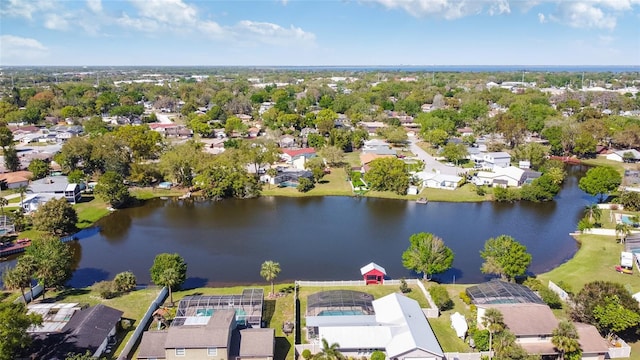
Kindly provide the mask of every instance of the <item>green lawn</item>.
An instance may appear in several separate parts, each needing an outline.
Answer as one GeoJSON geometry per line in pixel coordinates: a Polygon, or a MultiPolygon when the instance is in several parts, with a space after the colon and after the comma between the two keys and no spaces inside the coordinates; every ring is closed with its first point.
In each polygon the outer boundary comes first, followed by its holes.
{"type": "Polygon", "coordinates": [[[477,194],[475,185],[468,183],[455,190],[436,189],[426,188],[420,193],[418,197],[425,197],[430,201],[453,202],[475,202],[492,200],[490,195],[481,196],[477,194]]]}
{"type": "Polygon", "coordinates": [[[91,195],[84,194],[80,202],[74,206],[78,215],[78,222],[77,227],[81,229],[89,227],[95,223],[96,221],[110,213],[108,209],[108,204],[100,199],[91,195]]]}
{"type": "Polygon", "coordinates": [[[601,155],[594,159],[581,159],[581,163],[592,166],[607,166],[615,168],[617,170],[622,174],[624,173],[625,165],[629,166],[628,165],[623,163],[606,159],[605,156],[601,155]]]}
{"type": "Polygon", "coordinates": [[[261,194],[264,196],[280,196],[295,197],[318,196],[352,196],[353,194],[350,184],[346,179],[346,174],[343,168],[331,168],[331,173],[324,176],[320,183],[315,184],[315,188],[305,193],[301,193],[295,188],[286,187],[284,188],[280,188],[274,185],[264,185],[261,194]]]}
{"type": "MultiPolygon", "coordinates": [[[[53,299],[57,302],[75,303],[92,305],[102,304],[123,311],[123,319],[129,320],[132,326],[124,330],[120,331],[117,335],[117,345],[116,350],[106,356],[106,359],[116,359],[118,354],[123,350],[124,346],[137,326],[139,326],[139,322],[151,303],[157,296],[159,292],[159,288],[150,288],[131,292],[113,299],[101,299],[98,294],[94,292],[89,288],[83,289],[69,289],[59,292],[47,291],[46,298],[50,300],[53,299]]],[[[41,297],[37,301],[40,301],[41,297]]]]}

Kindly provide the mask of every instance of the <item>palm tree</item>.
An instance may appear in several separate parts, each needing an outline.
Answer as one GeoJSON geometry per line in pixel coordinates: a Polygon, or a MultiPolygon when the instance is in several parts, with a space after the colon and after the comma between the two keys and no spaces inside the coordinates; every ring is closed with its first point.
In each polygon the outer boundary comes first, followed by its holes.
{"type": "Polygon", "coordinates": [[[597,204],[590,204],[592,205],[587,205],[585,208],[585,216],[588,216],[590,222],[592,222],[599,223],[601,219],[602,214],[602,210],[599,208],[597,204]]]}
{"type": "Polygon", "coordinates": [[[345,359],[344,355],[339,351],[339,344],[335,343],[329,344],[326,339],[322,338],[322,350],[313,357],[314,360],[341,360],[345,359]]]}
{"type": "Polygon", "coordinates": [[[566,353],[572,353],[580,350],[580,345],[578,341],[579,336],[576,329],[574,324],[570,322],[566,321],[561,321],[556,329],[553,330],[552,337],[551,341],[556,348],[560,353],[560,360],[563,360],[566,353]]]}
{"type": "Polygon", "coordinates": [[[626,239],[626,238],[631,232],[631,226],[626,223],[622,222],[617,224],[616,225],[615,229],[616,235],[620,233],[620,239],[621,243],[625,243],[626,239]]]}
{"type": "Polygon", "coordinates": [[[260,274],[265,280],[271,282],[271,294],[274,295],[274,285],[273,281],[277,276],[281,270],[279,263],[269,260],[263,263],[261,267],[260,274]]]}
{"type": "Polygon", "coordinates": [[[504,322],[502,313],[496,309],[491,308],[486,310],[484,315],[482,318],[482,325],[488,330],[490,335],[489,340],[489,359],[493,358],[492,357],[492,345],[493,335],[498,332],[504,329],[504,322]]]}
{"type": "Polygon", "coordinates": [[[31,276],[22,272],[17,266],[12,269],[8,268],[3,272],[2,279],[3,283],[6,288],[11,290],[20,289],[23,298],[25,303],[27,302],[24,289],[31,286],[31,276]]]}
{"type": "Polygon", "coordinates": [[[21,205],[20,210],[23,210],[23,206],[24,196],[27,192],[28,188],[28,186],[24,185],[20,185],[22,186],[18,187],[18,191],[20,195],[21,201],[21,205]]]}
{"type": "MultiPolygon", "coordinates": [[[[4,207],[8,205],[8,203],[9,203],[7,199],[3,197],[0,197],[0,209],[3,217],[3,219],[5,215],[4,211],[4,207]]],[[[5,221],[6,223],[6,218],[5,221]]]]}
{"type": "Polygon", "coordinates": [[[175,268],[170,267],[165,269],[160,275],[160,285],[166,286],[168,288],[171,306],[175,305],[174,304],[172,296],[172,288],[179,284],[180,280],[180,277],[178,273],[175,268]]]}

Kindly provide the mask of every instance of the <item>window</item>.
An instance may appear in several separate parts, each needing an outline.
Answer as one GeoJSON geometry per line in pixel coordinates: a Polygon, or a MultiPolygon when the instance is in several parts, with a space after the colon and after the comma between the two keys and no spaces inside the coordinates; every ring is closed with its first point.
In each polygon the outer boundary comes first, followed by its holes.
{"type": "Polygon", "coordinates": [[[186,354],[185,348],[176,348],[175,351],[175,355],[178,356],[185,356],[186,354]]]}
{"type": "Polygon", "coordinates": [[[207,348],[207,355],[210,356],[217,356],[217,348],[207,348]]]}

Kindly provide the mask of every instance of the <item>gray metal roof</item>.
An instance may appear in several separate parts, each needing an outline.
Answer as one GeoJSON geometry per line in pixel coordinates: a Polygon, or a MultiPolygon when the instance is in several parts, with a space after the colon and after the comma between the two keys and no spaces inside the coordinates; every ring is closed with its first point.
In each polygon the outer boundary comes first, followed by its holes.
{"type": "Polygon", "coordinates": [[[532,290],[525,286],[495,279],[487,282],[467,288],[466,292],[470,297],[474,304],[498,304],[521,303],[525,303],[544,304],[541,298],[535,294],[532,290]]]}

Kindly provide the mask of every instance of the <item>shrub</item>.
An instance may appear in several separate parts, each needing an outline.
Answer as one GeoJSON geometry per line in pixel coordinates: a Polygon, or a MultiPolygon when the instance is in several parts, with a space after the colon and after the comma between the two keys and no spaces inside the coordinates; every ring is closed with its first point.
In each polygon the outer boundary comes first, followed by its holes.
{"type": "Polygon", "coordinates": [[[479,351],[485,351],[489,350],[489,331],[487,330],[477,330],[479,331],[475,331],[473,335],[473,339],[475,344],[475,349],[479,351]]]}
{"type": "Polygon", "coordinates": [[[135,275],[131,271],[122,272],[117,274],[114,279],[115,287],[117,291],[122,292],[127,292],[131,291],[135,289],[137,283],[135,275]]]}
{"type": "Polygon", "coordinates": [[[528,287],[533,291],[538,291],[544,288],[545,288],[541,281],[535,278],[529,277],[522,284],[528,287]]]}
{"type": "Polygon", "coordinates": [[[403,293],[407,293],[411,292],[411,290],[408,286],[406,281],[403,277],[400,281],[400,285],[399,290],[403,293]]]}
{"type": "Polygon", "coordinates": [[[539,293],[542,299],[550,308],[555,309],[561,309],[562,307],[562,302],[560,298],[556,293],[551,290],[547,288],[543,288],[539,290],[539,293]]]}
{"type": "Polygon", "coordinates": [[[288,294],[293,292],[295,288],[295,285],[291,284],[281,288],[279,290],[280,293],[284,293],[288,294]]]}
{"type": "Polygon", "coordinates": [[[477,195],[481,196],[485,196],[486,194],[486,189],[482,186],[476,186],[475,190],[477,195]]]}
{"type": "Polygon", "coordinates": [[[371,355],[371,360],[385,360],[386,357],[384,353],[378,350],[375,350],[371,355]]]}
{"type": "Polygon", "coordinates": [[[471,303],[471,299],[466,292],[467,291],[461,291],[459,295],[460,298],[465,304],[470,305],[471,303]]]}
{"type": "Polygon", "coordinates": [[[96,283],[92,286],[92,290],[98,292],[100,296],[104,299],[110,299],[115,297],[119,295],[114,282],[112,281],[101,281],[96,283]]]}
{"type": "Polygon", "coordinates": [[[304,349],[302,352],[302,356],[305,360],[309,360],[312,356],[312,355],[309,349],[304,349]]]}
{"type": "Polygon", "coordinates": [[[298,183],[297,190],[300,192],[307,192],[312,189],[314,188],[314,184],[312,180],[305,178],[300,178],[299,181],[299,185],[298,183]]]}
{"type": "Polygon", "coordinates": [[[445,311],[453,308],[454,304],[450,297],[446,288],[442,285],[435,285],[429,288],[429,292],[434,302],[440,311],[445,311]]]}

